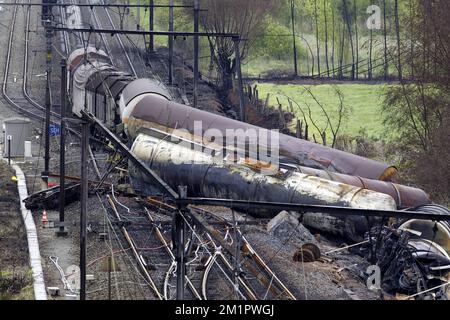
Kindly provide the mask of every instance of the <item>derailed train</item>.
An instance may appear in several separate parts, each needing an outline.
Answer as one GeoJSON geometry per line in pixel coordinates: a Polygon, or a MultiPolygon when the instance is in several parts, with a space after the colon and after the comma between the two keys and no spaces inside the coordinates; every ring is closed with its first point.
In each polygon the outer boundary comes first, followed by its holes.
{"type": "MultiPolygon", "coordinates": [[[[264,161],[247,152],[248,141],[240,138],[232,147],[223,147],[222,142],[217,140],[218,136],[227,137],[230,129],[243,135],[253,130],[260,136],[269,137],[264,140],[257,140],[258,150],[270,151],[273,137],[269,131],[252,125],[200,110],[174,102],[170,94],[163,84],[151,79],[136,79],[110,65],[110,61],[105,52],[90,47],[86,50],[78,49],[71,54],[68,61],[69,83],[68,88],[74,114],[79,115],[82,109],[87,110],[118,134],[125,134],[128,138],[132,152],[162,177],[165,182],[176,189],[178,185],[187,185],[189,196],[214,198],[340,206],[367,209],[382,209],[387,210],[408,209],[431,204],[430,198],[423,190],[393,183],[397,169],[393,166],[340,151],[282,134],[278,136],[279,165],[264,161]]],[[[303,221],[307,225],[358,241],[367,230],[366,218],[324,216],[319,214],[306,214],[303,221]]],[[[129,170],[130,180],[136,193],[151,195],[157,193],[149,180],[130,164],[129,170]]],[[[439,223],[440,250],[450,260],[450,223],[439,223]]],[[[260,210],[250,214],[260,217],[272,217],[277,213],[260,210]]]]}

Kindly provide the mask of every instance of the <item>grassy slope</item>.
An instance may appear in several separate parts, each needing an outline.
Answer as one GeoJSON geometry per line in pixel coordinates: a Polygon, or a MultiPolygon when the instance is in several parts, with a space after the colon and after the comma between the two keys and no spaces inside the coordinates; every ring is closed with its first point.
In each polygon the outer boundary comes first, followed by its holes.
{"type": "MultiPolygon", "coordinates": [[[[357,135],[361,129],[365,128],[369,136],[382,137],[384,130],[382,123],[381,107],[385,85],[353,84],[339,84],[338,86],[343,94],[346,106],[351,106],[353,110],[345,122],[342,132],[353,136],[357,135]]],[[[282,85],[267,83],[258,84],[260,98],[264,100],[268,92],[271,94],[270,105],[274,106],[278,105],[276,98],[278,97],[284,108],[288,106],[286,95],[295,101],[306,111],[305,102],[311,106],[313,117],[318,123],[325,124],[323,114],[320,109],[308,93],[301,93],[304,91],[301,85],[294,84],[282,85]]],[[[330,113],[336,115],[335,111],[338,106],[338,100],[331,85],[316,85],[314,86],[308,86],[314,94],[330,113]]],[[[301,117],[301,114],[296,106],[294,105],[297,115],[301,117]]]]}
{"type": "Polygon", "coordinates": [[[1,248],[0,259],[0,300],[28,300],[34,298],[32,273],[28,261],[28,256],[27,239],[19,209],[20,205],[18,197],[17,185],[10,180],[14,173],[5,163],[1,162],[0,165],[0,244],[1,248]]]}

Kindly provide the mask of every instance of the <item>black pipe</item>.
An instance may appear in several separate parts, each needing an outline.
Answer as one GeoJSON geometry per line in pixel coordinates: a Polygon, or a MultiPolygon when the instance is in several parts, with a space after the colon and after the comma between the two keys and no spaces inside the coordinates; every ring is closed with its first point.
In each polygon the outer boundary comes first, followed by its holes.
{"type": "Polygon", "coordinates": [[[374,210],[343,207],[332,206],[312,205],[289,203],[266,202],[254,201],[205,198],[189,197],[185,199],[178,199],[177,204],[192,205],[215,206],[228,207],[238,209],[244,212],[247,210],[252,209],[284,210],[302,213],[321,213],[334,215],[349,216],[382,217],[390,218],[411,219],[438,221],[450,221],[450,212],[447,214],[443,213],[430,213],[422,211],[374,210]]]}
{"type": "Polygon", "coordinates": [[[7,139],[8,147],[8,165],[11,165],[11,139],[12,137],[8,135],[7,139]]]}

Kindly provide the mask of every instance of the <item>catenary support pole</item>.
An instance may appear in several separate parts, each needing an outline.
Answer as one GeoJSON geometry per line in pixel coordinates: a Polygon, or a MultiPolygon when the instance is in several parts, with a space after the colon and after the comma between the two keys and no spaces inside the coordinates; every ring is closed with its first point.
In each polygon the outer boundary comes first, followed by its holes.
{"type": "MultiPolygon", "coordinates": [[[[169,85],[173,85],[173,65],[174,45],[174,38],[171,34],[168,38],[169,54],[169,58],[168,65],[169,63],[168,69],[169,67],[168,81],[169,85]]],[[[172,6],[173,6],[174,2],[173,0],[170,0],[169,5],[170,5],[169,10],[169,32],[175,31],[174,30],[174,10],[172,6]]]]}
{"type": "Polygon", "coordinates": [[[87,174],[88,166],[88,151],[90,124],[84,121],[82,125],[81,158],[81,193],[80,236],[80,300],[86,300],[86,251],[87,245],[86,240],[87,218],[88,187],[88,178],[87,174]]]}
{"type": "MultiPolygon", "coordinates": [[[[185,278],[185,270],[186,266],[185,255],[185,222],[182,213],[186,213],[186,207],[183,203],[174,213],[173,230],[173,236],[174,240],[176,257],[177,267],[177,291],[177,300],[184,300],[185,278]]],[[[183,199],[187,197],[187,186],[179,186],[178,191],[180,199],[183,199]]]]}
{"type": "Polygon", "coordinates": [[[64,58],[61,62],[61,89],[60,96],[61,94],[60,109],[61,122],[60,133],[60,179],[59,183],[60,187],[59,198],[59,229],[57,232],[58,236],[67,236],[67,231],[64,224],[65,220],[65,146],[66,124],[65,120],[66,112],[66,97],[67,75],[67,68],[66,61],[64,58]]]}
{"type": "MultiPolygon", "coordinates": [[[[193,94],[194,100],[194,108],[198,108],[198,92],[199,70],[199,36],[195,34],[194,39],[194,90],[193,94]]],[[[194,0],[194,32],[197,33],[199,32],[199,0],[194,0]]]]}
{"type": "Polygon", "coordinates": [[[11,143],[12,137],[13,136],[9,135],[7,137],[7,146],[8,150],[7,148],[8,158],[8,165],[11,165],[11,143]]]}
{"type": "Polygon", "coordinates": [[[44,182],[48,185],[48,180],[50,157],[50,123],[51,103],[50,88],[51,82],[52,60],[52,39],[53,33],[51,28],[52,26],[52,16],[50,13],[45,22],[46,48],[46,73],[47,73],[45,97],[45,130],[44,134],[45,144],[44,167],[44,171],[42,177],[44,182]]]}
{"type": "MultiPolygon", "coordinates": [[[[154,31],[154,0],[149,0],[149,31],[154,31]]],[[[149,37],[149,51],[152,52],[154,51],[154,36],[151,34],[149,37]]]]}
{"type": "Polygon", "coordinates": [[[139,30],[140,30],[140,14],[141,10],[140,6],[141,4],[141,0],[138,0],[137,17],[137,25],[136,29],[139,30]]]}

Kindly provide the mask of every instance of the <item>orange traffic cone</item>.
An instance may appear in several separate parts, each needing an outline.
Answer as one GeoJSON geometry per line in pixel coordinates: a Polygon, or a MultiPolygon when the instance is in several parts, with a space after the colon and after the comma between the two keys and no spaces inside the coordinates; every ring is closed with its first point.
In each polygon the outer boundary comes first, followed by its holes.
{"type": "Polygon", "coordinates": [[[43,228],[44,227],[46,227],[46,225],[47,225],[49,221],[47,215],[46,211],[44,208],[41,220],[43,228]]]}

